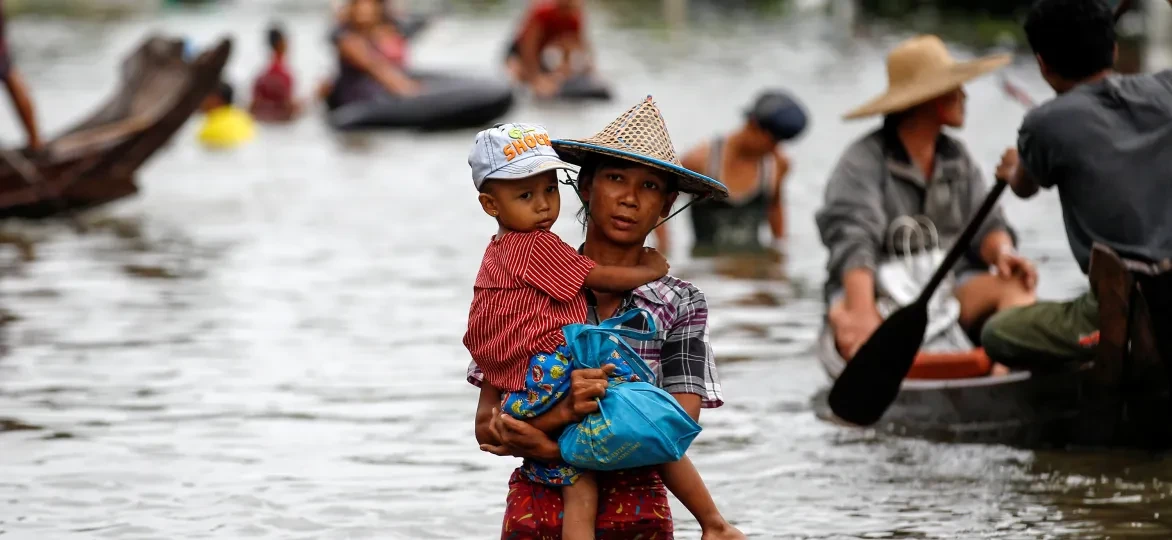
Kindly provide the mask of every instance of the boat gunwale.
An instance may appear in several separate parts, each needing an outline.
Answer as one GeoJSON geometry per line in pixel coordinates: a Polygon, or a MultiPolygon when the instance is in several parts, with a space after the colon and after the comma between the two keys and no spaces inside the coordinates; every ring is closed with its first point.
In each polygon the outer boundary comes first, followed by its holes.
{"type": "MultiPolygon", "coordinates": [[[[1030,371],[1012,371],[1004,375],[990,375],[978,377],[951,379],[905,379],[901,384],[900,391],[935,391],[953,388],[967,388],[997,386],[1009,384],[1023,383],[1035,378],[1030,371]]],[[[816,346],[816,354],[822,367],[831,380],[835,380],[845,367],[847,363],[838,353],[833,341],[833,335],[828,326],[823,324],[816,346]]]]}

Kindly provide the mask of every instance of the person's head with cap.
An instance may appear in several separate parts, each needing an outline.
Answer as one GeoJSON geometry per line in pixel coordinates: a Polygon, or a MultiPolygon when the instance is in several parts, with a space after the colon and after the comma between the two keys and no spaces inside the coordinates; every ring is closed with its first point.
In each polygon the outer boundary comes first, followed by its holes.
{"type": "Polygon", "coordinates": [[[805,109],[794,97],[785,91],[769,89],[761,92],[745,112],[747,141],[757,150],[762,153],[772,152],[779,143],[793,139],[803,133],[808,123],[808,117],[805,109]]]}
{"type": "Polygon", "coordinates": [[[551,143],[564,160],[582,167],[576,180],[579,194],[585,204],[587,219],[587,242],[592,238],[603,239],[617,246],[627,247],[642,246],[647,236],[662,218],[668,218],[679,191],[692,194],[698,198],[724,199],[728,196],[728,189],[718,181],[685,168],[679,163],[662,114],[649,96],[612,121],[606,128],[591,137],[583,139],[558,139],[551,143]]]}
{"type": "Polygon", "coordinates": [[[558,191],[557,170],[576,171],[576,167],[562,160],[552,146],[548,132],[541,126],[533,124],[509,123],[496,125],[477,134],[468,158],[474,185],[479,193],[479,201],[484,211],[497,220],[504,229],[521,232],[549,229],[560,213],[560,195],[558,191]]]}
{"type": "Polygon", "coordinates": [[[938,126],[961,127],[965,119],[965,93],[962,87],[966,82],[1009,64],[1010,55],[995,55],[962,62],[954,60],[942,40],[935,35],[920,35],[901,42],[887,56],[888,87],[884,93],[845,114],[843,118],[849,120],[884,114],[889,125],[895,125],[911,119],[938,126]]]}

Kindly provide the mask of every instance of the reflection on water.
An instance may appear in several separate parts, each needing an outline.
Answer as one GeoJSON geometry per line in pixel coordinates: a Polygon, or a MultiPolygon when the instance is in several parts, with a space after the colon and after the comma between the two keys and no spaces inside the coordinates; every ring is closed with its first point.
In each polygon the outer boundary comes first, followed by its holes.
{"type": "MultiPolygon", "coordinates": [[[[81,234],[66,224],[8,225],[0,251],[2,301],[14,317],[0,326],[0,532],[7,538],[486,538],[497,534],[508,472],[517,462],[477,451],[471,428],[477,393],[462,379],[468,357],[460,342],[478,260],[493,228],[479,213],[464,160],[474,132],[332,135],[316,110],[299,124],[261,129],[255,142],[232,153],[208,153],[194,145],[195,121],[143,169],[141,196],[85,218],[81,234]]],[[[784,85],[803,98],[813,114],[810,132],[788,150],[794,167],[786,185],[790,250],[783,263],[673,256],[673,271],[705,290],[727,406],[703,414],[704,431],[690,452],[726,515],[757,538],[1028,538],[1167,537],[1168,472],[1162,457],[1081,453],[1043,454],[998,447],[935,444],[884,437],[822,423],[810,411],[809,397],[826,382],[808,352],[823,318],[820,293],[825,257],[812,222],[826,176],[844,145],[872,125],[837,121],[841,112],[883,89],[885,49],[899,36],[877,28],[854,42],[841,37],[842,20],[805,10],[799,22],[732,13],[710,25],[695,22],[707,3],[692,2],[687,36],[660,33],[648,24],[615,25],[619,10],[591,14],[601,67],[617,84],[618,98],[611,104],[541,105],[522,98],[510,119],[544,122],[555,135],[586,136],[650,92],[664,109],[678,151],[736,126],[740,111],[763,85],[784,85]]],[[[43,124],[53,133],[107,93],[121,57],[149,28],[189,34],[198,44],[230,31],[238,38],[227,76],[243,88],[264,60],[263,30],[276,13],[292,35],[292,63],[303,95],[332,70],[320,2],[225,2],[223,11],[170,9],[132,19],[81,23],[29,18],[9,27],[14,49],[34,88],[43,124]]],[[[484,73],[493,69],[520,2],[504,2],[481,11],[459,6],[421,35],[413,51],[414,63],[484,73]]],[[[1071,295],[1082,278],[1065,245],[1056,198],[1049,192],[1030,204],[1004,199],[1027,253],[1042,261],[1042,296],[1071,295]]],[[[969,87],[970,123],[962,134],[988,173],[1012,138],[1023,111],[989,79],[969,87]]],[[[1012,75],[1039,98],[1049,95],[1026,58],[1012,75]]],[[[565,215],[553,230],[575,245],[582,229],[568,218],[578,207],[567,193],[565,215]]],[[[681,539],[700,536],[684,508],[675,505],[681,539]]],[[[678,226],[672,253],[688,253],[687,227],[678,226]]],[[[0,138],[19,141],[15,122],[2,122],[0,138]]]]}

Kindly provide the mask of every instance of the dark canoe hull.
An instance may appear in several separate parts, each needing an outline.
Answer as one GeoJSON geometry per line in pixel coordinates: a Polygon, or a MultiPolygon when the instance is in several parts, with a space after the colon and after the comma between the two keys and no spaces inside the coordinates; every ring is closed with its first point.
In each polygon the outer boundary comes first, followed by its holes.
{"type": "Polygon", "coordinates": [[[611,100],[612,96],[610,85],[600,79],[581,75],[569,79],[564,83],[556,95],[556,99],[568,101],[583,101],[588,100],[607,101],[611,100]]]}
{"type": "Polygon", "coordinates": [[[47,143],[40,152],[26,156],[39,174],[39,181],[31,184],[6,163],[0,163],[0,218],[46,218],[61,213],[89,209],[136,194],[135,172],[157,151],[171,140],[218,82],[231,50],[230,40],[223,40],[191,62],[183,62],[183,41],[151,36],[122,63],[120,86],[110,99],[89,116],[47,143]]]}
{"type": "MultiPolygon", "coordinates": [[[[1161,368],[1145,374],[1143,369],[1133,369],[1128,378],[1131,383],[1113,388],[1098,384],[1098,372],[1091,363],[1064,371],[1044,374],[1014,372],[1006,376],[940,381],[905,381],[895,401],[874,428],[885,433],[944,442],[1002,444],[1025,448],[1124,448],[1165,449],[1172,443],[1172,405],[1166,383],[1151,385],[1151,381],[1167,381],[1161,368]]],[[[832,381],[845,364],[836,351],[830,333],[824,330],[817,344],[819,362],[832,381]]],[[[828,387],[814,396],[814,409],[824,420],[833,418],[826,401],[828,387]]]]}
{"type": "MultiPolygon", "coordinates": [[[[345,103],[332,108],[328,114],[328,121],[333,128],[341,131],[385,129],[415,129],[431,131],[486,126],[508,112],[514,104],[513,88],[504,81],[437,72],[412,71],[409,75],[422,83],[424,90],[418,96],[406,97],[394,96],[379,89],[376,98],[345,103]]],[[[365,79],[361,84],[378,84],[365,79]]]]}

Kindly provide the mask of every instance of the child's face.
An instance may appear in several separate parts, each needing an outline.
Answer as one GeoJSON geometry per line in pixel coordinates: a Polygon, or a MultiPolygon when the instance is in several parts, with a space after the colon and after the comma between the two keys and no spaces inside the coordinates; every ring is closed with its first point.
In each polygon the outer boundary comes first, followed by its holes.
{"type": "Polygon", "coordinates": [[[223,102],[219,95],[214,92],[212,92],[204,98],[200,106],[200,110],[205,113],[206,113],[221,106],[223,102]]]}
{"type": "Polygon", "coordinates": [[[382,4],[377,0],[355,0],[350,4],[349,13],[351,22],[357,26],[364,27],[377,24],[381,18],[382,4]]]}
{"type": "Polygon", "coordinates": [[[558,217],[560,210],[560,200],[556,172],[549,171],[542,174],[528,178],[512,180],[492,180],[489,187],[479,198],[485,212],[497,219],[503,228],[519,232],[531,232],[537,230],[549,230],[558,217]]]}

